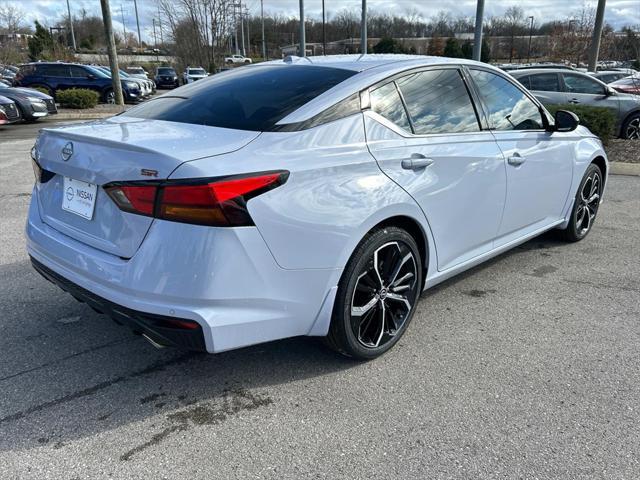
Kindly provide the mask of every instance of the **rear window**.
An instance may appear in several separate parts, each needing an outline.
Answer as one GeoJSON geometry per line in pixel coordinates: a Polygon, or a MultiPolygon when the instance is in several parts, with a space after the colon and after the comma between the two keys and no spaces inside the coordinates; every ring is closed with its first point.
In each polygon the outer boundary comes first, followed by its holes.
{"type": "Polygon", "coordinates": [[[355,74],[356,72],[335,68],[299,65],[281,66],[264,66],[248,67],[215,75],[181,88],[175,94],[180,96],[163,96],[128,110],[123,116],[151,119],[243,130],[260,131],[272,130],[277,122],[309,101],[355,74]]]}
{"type": "Polygon", "coordinates": [[[538,74],[530,76],[530,89],[537,91],[545,91],[560,92],[560,86],[557,73],[549,73],[547,74],[538,74]]]}

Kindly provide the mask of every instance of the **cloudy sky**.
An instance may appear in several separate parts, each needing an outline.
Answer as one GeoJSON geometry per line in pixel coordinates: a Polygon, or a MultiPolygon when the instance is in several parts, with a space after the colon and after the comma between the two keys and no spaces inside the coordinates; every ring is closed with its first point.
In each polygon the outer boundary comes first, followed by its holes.
{"type": "MultiPolygon", "coordinates": [[[[446,10],[454,17],[460,15],[475,16],[475,0],[368,0],[369,8],[380,12],[392,12],[400,14],[413,10],[419,12],[426,20],[440,10],[446,10]]],[[[485,16],[500,15],[511,5],[521,5],[527,16],[534,15],[537,23],[545,21],[564,18],[582,7],[583,0],[485,0],[485,16]]],[[[66,11],[66,0],[0,0],[0,4],[13,4],[23,9],[27,15],[27,21],[37,20],[50,25],[66,11]]],[[[640,25],[640,0],[607,0],[605,21],[618,28],[624,25],[640,25]]],[[[116,31],[122,32],[121,5],[124,13],[124,22],[127,30],[135,30],[135,17],[133,0],[110,0],[116,31]]],[[[143,39],[152,39],[152,18],[157,15],[157,0],[137,0],[143,39]]],[[[298,0],[264,0],[265,11],[297,16],[298,10],[298,0]]],[[[325,5],[329,16],[341,9],[348,8],[359,9],[362,0],[325,0],[325,5]]],[[[84,8],[90,13],[100,14],[100,0],[70,0],[72,13],[84,8]]],[[[308,17],[321,17],[321,0],[305,0],[305,10],[308,17]]],[[[253,15],[260,15],[260,0],[244,0],[253,15]]],[[[586,5],[595,5],[595,2],[586,1],[586,5]]]]}

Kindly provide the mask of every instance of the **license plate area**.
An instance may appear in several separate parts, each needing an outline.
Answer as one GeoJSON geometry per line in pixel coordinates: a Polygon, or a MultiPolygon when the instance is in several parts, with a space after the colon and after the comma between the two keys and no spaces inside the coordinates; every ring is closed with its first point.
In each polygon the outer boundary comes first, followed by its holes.
{"type": "Polygon", "coordinates": [[[92,220],[95,207],[97,192],[97,185],[73,179],[65,176],[63,180],[62,205],[62,209],[84,218],[88,220],[92,220]]]}

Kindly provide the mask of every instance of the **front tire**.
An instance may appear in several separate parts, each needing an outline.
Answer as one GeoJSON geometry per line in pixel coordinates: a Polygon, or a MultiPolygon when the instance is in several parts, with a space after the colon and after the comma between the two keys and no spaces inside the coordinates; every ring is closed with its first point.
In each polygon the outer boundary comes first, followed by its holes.
{"type": "Polygon", "coordinates": [[[109,104],[115,104],[115,94],[113,90],[114,89],[108,89],[104,91],[103,98],[104,103],[109,104]]]}
{"type": "Polygon", "coordinates": [[[603,173],[597,165],[591,164],[587,169],[577,191],[575,198],[570,220],[566,228],[561,231],[562,236],[566,241],[573,242],[579,241],[586,237],[591,230],[597,214],[602,194],[603,186],[603,173]]]}
{"type": "Polygon", "coordinates": [[[633,139],[637,140],[640,139],[640,113],[636,113],[631,115],[627,120],[626,118],[622,131],[622,137],[626,139],[633,139]]]}
{"type": "Polygon", "coordinates": [[[326,342],[330,347],[347,356],[363,360],[373,359],[383,354],[395,345],[406,330],[412,318],[419,296],[422,283],[422,262],[416,240],[405,230],[395,227],[385,227],[369,233],[356,249],[349,261],[339,284],[330,327],[326,342]]]}

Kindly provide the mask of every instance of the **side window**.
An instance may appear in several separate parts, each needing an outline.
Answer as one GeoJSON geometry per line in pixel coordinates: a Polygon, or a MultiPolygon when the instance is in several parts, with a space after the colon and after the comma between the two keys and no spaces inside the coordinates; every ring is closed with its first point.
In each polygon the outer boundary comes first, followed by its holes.
{"type": "Polygon", "coordinates": [[[62,77],[70,77],[67,65],[58,65],[51,64],[39,66],[38,70],[41,74],[45,76],[62,77]]]}
{"type": "Polygon", "coordinates": [[[89,73],[88,71],[81,67],[75,66],[70,66],[69,69],[70,67],[71,76],[74,78],[87,78],[89,73]]]}
{"type": "Polygon", "coordinates": [[[563,74],[565,84],[567,92],[585,94],[604,95],[605,93],[603,86],[598,82],[587,77],[573,74],[563,74]]]}
{"type": "Polygon", "coordinates": [[[559,92],[561,90],[558,79],[558,75],[555,73],[547,73],[543,74],[532,75],[530,78],[530,90],[543,91],[559,92]]]}
{"type": "Polygon", "coordinates": [[[531,87],[530,76],[525,76],[521,77],[518,77],[517,79],[525,88],[530,89],[531,89],[531,87]]]}
{"type": "Polygon", "coordinates": [[[477,117],[466,87],[458,70],[454,69],[442,69],[440,70],[429,70],[409,75],[397,80],[398,87],[402,93],[416,134],[432,134],[445,133],[476,132],[480,130],[477,117]]]}
{"type": "Polygon", "coordinates": [[[386,118],[400,127],[410,132],[412,131],[406,112],[397,89],[395,83],[391,82],[370,92],[371,109],[375,112],[386,118]]]}
{"type": "Polygon", "coordinates": [[[479,70],[471,69],[470,74],[477,86],[487,109],[490,127],[494,130],[504,131],[509,130],[543,129],[542,117],[537,105],[512,83],[500,76],[490,72],[479,70]]]}

